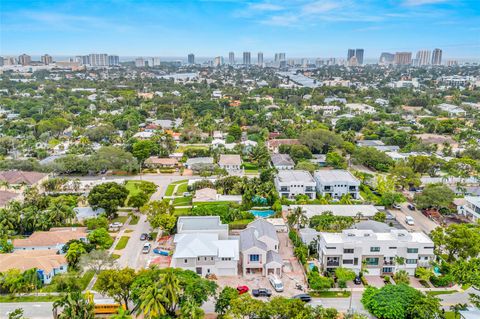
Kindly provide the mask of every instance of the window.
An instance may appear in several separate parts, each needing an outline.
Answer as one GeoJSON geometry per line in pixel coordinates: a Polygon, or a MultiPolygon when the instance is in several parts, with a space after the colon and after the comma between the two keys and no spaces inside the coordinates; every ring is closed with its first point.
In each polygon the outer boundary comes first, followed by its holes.
{"type": "Polygon", "coordinates": [[[407,248],[407,253],[418,253],[418,248],[407,248]]]}
{"type": "Polygon", "coordinates": [[[326,249],[336,249],[336,247],[326,247],[326,249]]]}
{"type": "Polygon", "coordinates": [[[184,259],[184,263],[187,264],[188,263],[188,259],[184,259]]]}
{"type": "Polygon", "coordinates": [[[371,247],[370,250],[370,252],[380,252],[380,247],[371,247]]]}
{"type": "Polygon", "coordinates": [[[365,259],[366,265],[369,265],[374,266],[378,265],[379,261],[379,258],[367,258],[365,259]]]}
{"type": "Polygon", "coordinates": [[[354,249],[344,249],[343,252],[345,254],[350,254],[354,253],[354,249]]]}
{"type": "Polygon", "coordinates": [[[424,247],[424,249],[434,249],[434,247],[429,247],[431,246],[427,247],[424,247]]]}
{"type": "Polygon", "coordinates": [[[406,264],[417,264],[417,259],[406,259],[406,264]]]}
{"type": "Polygon", "coordinates": [[[258,262],[260,258],[258,257],[261,257],[257,254],[252,254],[254,255],[250,255],[250,258],[249,256],[251,262],[258,262]]]}
{"type": "Polygon", "coordinates": [[[397,249],[397,247],[391,246],[393,247],[389,247],[389,249],[397,249]]]}
{"type": "Polygon", "coordinates": [[[221,260],[224,261],[229,261],[232,259],[229,257],[222,257],[221,260]]]}
{"type": "Polygon", "coordinates": [[[354,265],[358,265],[358,258],[354,258],[354,265]]]}
{"type": "Polygon", "coordinates": [[[214,259],[214,257],[211,257],[212,262],[214,259]]]}
{"type": "Polygon", "coordinates": [[[344,261],[343,259],[343,264],[353,264],[353,259],[345,259],[344,261]]]}

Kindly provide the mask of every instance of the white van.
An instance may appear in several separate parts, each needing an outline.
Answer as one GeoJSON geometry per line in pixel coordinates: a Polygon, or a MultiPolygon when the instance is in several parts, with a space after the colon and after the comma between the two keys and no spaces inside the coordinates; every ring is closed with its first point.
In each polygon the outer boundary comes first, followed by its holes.
{"type": "Polygon", "coordinates": [[[272,286],[276,292],[283,292],[284,288],[283,282],[280,279],[274,275],[270,275],[268,278],[272,286]]]}
{"type": "Polygon", "coordinates": [[[413,226],[415,224],[414,219],[412,216],[407,215],[405,218],[406,225],[407,224],[411,226],[413,226]]]}

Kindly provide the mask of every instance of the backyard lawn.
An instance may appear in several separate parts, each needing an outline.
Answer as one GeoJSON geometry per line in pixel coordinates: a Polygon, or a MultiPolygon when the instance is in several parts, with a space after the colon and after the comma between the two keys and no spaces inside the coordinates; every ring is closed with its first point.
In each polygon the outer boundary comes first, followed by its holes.
{"type": "Polygon", "coordinates": [[[188,206],[192,205],[192,197],[190,196],[186,197],[180,197],[174,198],[173,202],[173,206],[188,206]]]}
{"type": "Polygon", "coordinates": [[[117,222],[121,222],[119,223],[125,224],[126,220],[127,222],[128,216],[118,216],[112,220],[112,223],[117,222]]]}
{"type": "Polygon", "coordinates": [[[174,211],[174,215],[178,216],[182,216],[189,215],[192,209],[190,208],[175,208],[174,211]]]}
{"type": "MultiPolygon", "coordinates": [[[[168,185],[165,194],[165,196],[171,196],[175,193],[174,192],[176,185],[187,183],[188,186],[188,181],[186,180],[181,180],[172,183],[168,185]]],[[[180,188],[184,187],[182,185],[178,187],[180,188]]]]}
{"type": "Polygon", "coordinates": [[[183,194],[184,193],[188,191],[188,182],[184,182],[186,183],[179,184],[178,189],[177,187],[176,195],[178,196],[182,196],[183,194]]]}
{"type": "Polygon", "coordinates": [[[121,250],[125,248],[130,238],[131,237],[126,236],[122,236],[118,242],[115,248],[115,250],[121,250]]]}

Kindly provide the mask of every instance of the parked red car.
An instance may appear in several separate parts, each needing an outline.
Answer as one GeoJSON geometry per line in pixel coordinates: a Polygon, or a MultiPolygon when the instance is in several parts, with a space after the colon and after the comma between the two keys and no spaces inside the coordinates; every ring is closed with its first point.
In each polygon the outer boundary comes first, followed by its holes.
{"type": "Polygon", "coordinates": [[[250,289],[246,286],[238,286],[237,289],[238,293],[241,294],[247,293],[249,290],[250,289]]]}

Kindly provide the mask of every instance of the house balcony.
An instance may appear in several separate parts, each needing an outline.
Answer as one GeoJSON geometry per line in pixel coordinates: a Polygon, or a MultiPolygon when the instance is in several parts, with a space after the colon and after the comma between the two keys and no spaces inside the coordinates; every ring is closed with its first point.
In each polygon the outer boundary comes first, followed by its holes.
{"type": "Polygon", "coordinates": [[[334,266],[336,267],[340,266],[340,262],[338,261],[327,261],[327,266],[330,267],[334,266]]]}

